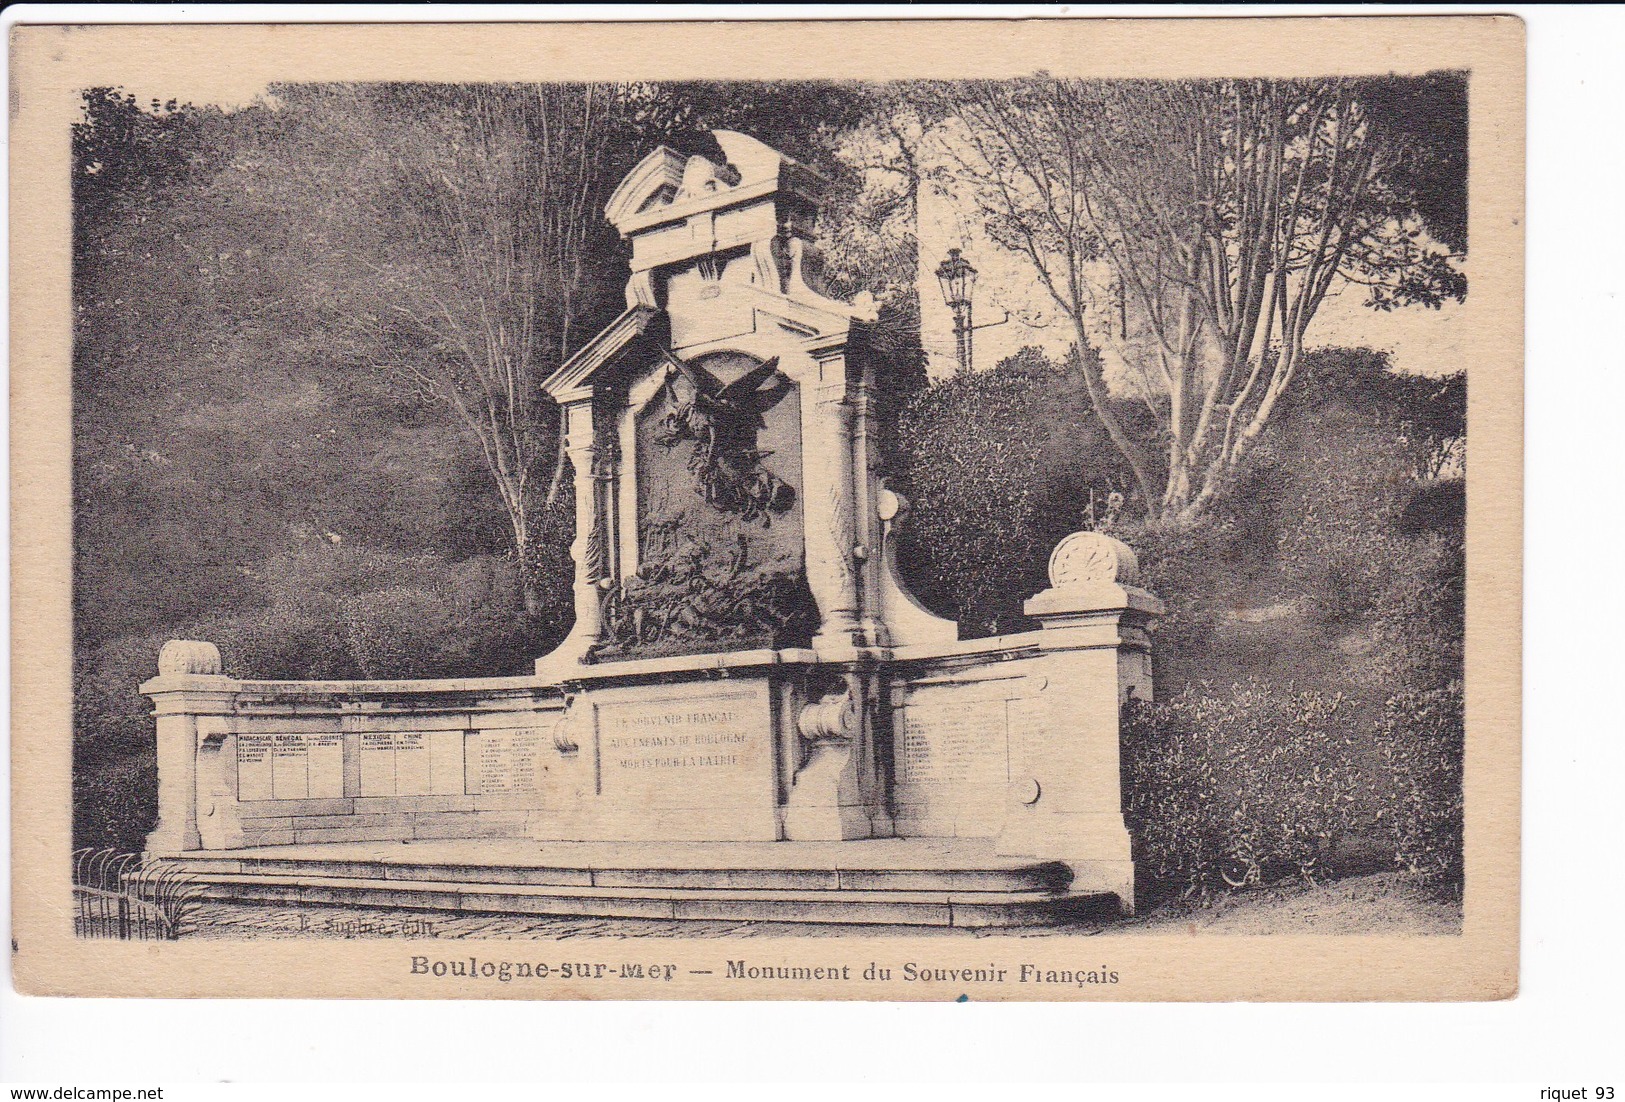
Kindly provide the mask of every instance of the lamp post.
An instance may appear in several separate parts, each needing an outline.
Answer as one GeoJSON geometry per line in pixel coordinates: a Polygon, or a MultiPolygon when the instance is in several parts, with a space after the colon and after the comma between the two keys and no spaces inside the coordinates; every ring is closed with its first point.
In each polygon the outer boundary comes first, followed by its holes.
{"type": "Polygon", "coordinates": [[[947,257],[938,267],[935,273],[940,283],[945,303],[953,311],[958,375],[968,375],[972,369],[972,333],[971,302],[977,271],[962,255],[960,248],[949,248],[947,257]]]}

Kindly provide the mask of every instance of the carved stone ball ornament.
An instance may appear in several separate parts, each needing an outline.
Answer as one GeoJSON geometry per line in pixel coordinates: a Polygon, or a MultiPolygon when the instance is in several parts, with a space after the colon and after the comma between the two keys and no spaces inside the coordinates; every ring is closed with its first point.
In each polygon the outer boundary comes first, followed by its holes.
{"type": "Polygon", "coordinates": [[[1121,541],[1099,532],[1086,531],[1074,533],[1066,537],[1056,546],[1049,560],[1048,571],[1051,586],[1057,589],[1071,589],[1103,584],[1138,585],[1140,580],[1138,561],[1132,549],[1121,541]]]}
{"type": "Polygon", "coordinates": [[[908,498],[887,486],[883,482],[877,498],[877,513],[880,520],[889,525],[901,519],[907,515],[911,507],[908,498]]]}
{"type": "Polygon", "coordinates": [[[158,660],[159,675],[192,675],[219,676],[223,669],[222,660],[216,645],[205,641],[185,640],[170,640],[162,646],[158,660]]]}

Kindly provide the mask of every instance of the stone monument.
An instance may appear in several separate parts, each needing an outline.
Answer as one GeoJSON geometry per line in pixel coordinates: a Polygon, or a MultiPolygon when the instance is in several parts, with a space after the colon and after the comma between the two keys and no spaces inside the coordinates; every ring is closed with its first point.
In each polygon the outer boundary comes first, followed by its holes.
{"type": "Polygon", "coordinates": [[[260,682],[229,679],[209,643],[168,644],[157,677],[142,686],[158,714],[161,818],[148,852],[186,862],[217,894],[241,898],[307,898],[476,909],[988,924],[1050,920],[1107,895],[1132,908],[1134,867],[1120,806],[1117,716],[1127,695],[1152,696],[1149,630],[1162,607],[1139,583],[1133,551],[1102,533],[1078,533],[1061,542],[1049,563],[1051,587],[1026,602],[1039,631],[970,641],[912,597],[898,573],[895,542],[908,505],[881,478],[873,397],[888,381],[869,340],[873,303],[839,301],[819,290],[811,234],[823,182],[809,170],[743,133],[714,132],[721,160],[655,149],[620,183],[605,212],[632,249],[625,311],[543,384],[562,410],[575,487],[574,629],[529,677],[427,682],[260,682]],[[410,860],[365,845],[412,841],[410,860]],[[616,889],[615,868],[646,894],[616,889]]]}

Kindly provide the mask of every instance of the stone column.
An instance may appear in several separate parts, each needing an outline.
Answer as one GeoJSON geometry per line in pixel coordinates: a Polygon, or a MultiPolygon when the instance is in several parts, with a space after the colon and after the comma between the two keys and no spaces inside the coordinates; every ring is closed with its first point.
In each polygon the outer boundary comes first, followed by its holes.
{"type": "Polygon", "coordinates": [[[152,701],[157,727],[156,751],[158,771],[158,824],[146,838],[145,849],[149,857],[172,856],[202,847],[199,826],[199,803],[213,800],[216,792],[228,778],[223,777],[218,744],[225,738],[236,698],[237,682],[223,676],[219,652],[212,643],[172,639],[160,651],[158,676],[142,684],[139,690],[152,701]],[[200,770],[200,748],[211,739],[215,753],[206,756],[200,770]]]}
{"type": "Polygon", "coordinates": [[[865,644],[878,647],[892,646],[884,616],[884,598],[881,584],[882,570],[881,524],[877,502],[880,489],[874,471],[876,460],[872,435],[874,428],[870,373],[867,367],[851,388],[852,427],[851,436],[855,569],[858,581],[859,603],[859,624],[865,644]]]}
{"type": "Polygon", "coordinates": [[[586,659],[601,640],[603,612],[600,580],[604,576],[605,534],[600,521],[599,480],[596,462],[598,453],[591,395],[566,403],[563,413],[567,453],[573,466],[575,501],[575,537],[570,549],[575,566],[574,592],[575,623],[567,638],[552,652],[537,661],[536,671],[539,676],[561,676],[586,659]]]}
{"type": "Polygon", "coordinates": [[[861,625],[861,583],[854,554],[858,529],[855,519],[852,434],[854,411],[848,399],[844,340],[810,350],[817,369],[803,386],[803,478],[808,582],[820,610],[821,627],[814,641],[815,649],[847,650],[865,642],[861,625]]]}
{"type": "Polygon", "coordinates": [[[1104,534],[1087,532],[1070,535],[1057,546],[1049,565],[1051,587],[1026,602],[1024,612],[1042,623],[1040,659],[1036,673],[1042,684],[1040,713],[1045,721],[1029,759],[1030,776],[1013,778],[1013,801],[999,843],[999,853],[1022,855],[1044,852],[1064,858],[1074,870],[1073,890],[1109,891],[1118,895],[1126,912],[1132,912],[1134,875],[1129,836],[1122,817],[1119,748],[1120,706],[1131,696],[1152,699],[1149,629],[1163,611],[1162,603],[1138,585],[1138,565],[1131,548],[1104,534]]]}

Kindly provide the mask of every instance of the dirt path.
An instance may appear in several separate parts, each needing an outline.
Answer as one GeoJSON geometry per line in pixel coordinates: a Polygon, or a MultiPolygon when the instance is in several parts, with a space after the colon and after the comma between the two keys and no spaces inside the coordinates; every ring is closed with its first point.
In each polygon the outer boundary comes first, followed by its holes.
{"type": "Polygon", "coordinates": [[[1400,873],[1381,873],[1314,885],[1291,883],[1216,898],[1207,905],[1170,904],[1120,926],[1116,933],[1166,935],[1173,933],[1243,935],[1453,935],[1461,932],[1461,902],[1444,900],[1415,877],[1400,873]]]}

